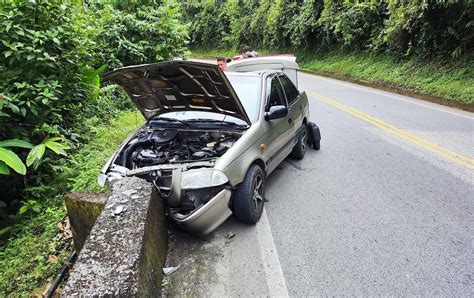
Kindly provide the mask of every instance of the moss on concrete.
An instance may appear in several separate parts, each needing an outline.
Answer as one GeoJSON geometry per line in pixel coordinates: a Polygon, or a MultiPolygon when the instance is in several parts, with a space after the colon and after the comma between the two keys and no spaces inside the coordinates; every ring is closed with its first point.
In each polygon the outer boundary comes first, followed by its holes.
{"type": "Polygon", "coordinates": [[[107,200],[108,194],[106,193],[80,192],[74,192],[65,196],[65,203],[71,226],[71,230],[73,235],[75,250],[79,253],[83,246],[86,239],[103,209],[107,200]]]}

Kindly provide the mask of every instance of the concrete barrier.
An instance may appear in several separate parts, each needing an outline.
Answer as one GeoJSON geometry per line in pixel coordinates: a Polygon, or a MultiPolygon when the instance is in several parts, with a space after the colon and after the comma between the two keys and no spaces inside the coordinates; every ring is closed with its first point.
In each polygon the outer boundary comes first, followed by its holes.
{"type": "Polygon", "coordinates": [[[76,192],[65,195],[65,203],[71,226],[71,229],[74,241],[74,246],[77,253],[80,252],[85,242],[97,219],[101,213],[110,194],[106,193],[79,192],[76,192]]]}
{"type": "Polygon", "coordinates": [[[115,184],[104,208],[88,237],[72,270],[61,296],[155,296],[160,294],[162,274],[162,268],[165,263],[167,243],[167,231],[164,204],[151,184],[142,179],[133,177],[124,179],[115,184]]]}

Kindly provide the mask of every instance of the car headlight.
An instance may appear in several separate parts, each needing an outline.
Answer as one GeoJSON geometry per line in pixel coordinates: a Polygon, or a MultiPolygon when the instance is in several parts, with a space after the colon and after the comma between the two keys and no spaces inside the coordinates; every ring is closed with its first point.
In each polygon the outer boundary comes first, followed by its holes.
{"type": "Polygon", "coordinates": [[[193,169],[186,171],[182,172],[181,185],[181,189],[198,189],[219,186],[224,184],[228,182],[229,180],[225,174],[221,171],[209,168],[203,168],[199,169],[193,169]]]}

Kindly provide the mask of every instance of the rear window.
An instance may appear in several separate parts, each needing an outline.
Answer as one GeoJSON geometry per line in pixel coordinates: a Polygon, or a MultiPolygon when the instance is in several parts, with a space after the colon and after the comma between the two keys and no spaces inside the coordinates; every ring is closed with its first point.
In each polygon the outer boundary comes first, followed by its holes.
{"type": "Polygon", "coordinates": [[[247,76],[228,75],[227,77],[238,96],[248,116],[252,123],[255,123],[258,119],[258,113],[260,106],[260,78],[252,76],[245,77],[247,76]]]}

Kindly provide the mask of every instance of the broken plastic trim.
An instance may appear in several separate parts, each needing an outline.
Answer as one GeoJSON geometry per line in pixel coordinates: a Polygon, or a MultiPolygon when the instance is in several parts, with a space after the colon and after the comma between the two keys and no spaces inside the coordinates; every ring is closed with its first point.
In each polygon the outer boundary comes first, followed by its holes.
{"type": "Polygon", "coordinates": [[[97,181],[100,187],[103,187],[104,186],[107,179],[107,175],[103,173],[100,173],[98,176],[97,181]]]}
{"type": "Polygon", "coordinates": [[[183,172],[189,169],[199,167],[213,167],[215,163],[215,161],[210,160],[212,161],[203,161],[199,162],[199,161],[187,163],[177,164],[167,164],[159,165],[144,167],[132,170],[129,170],[123,167],[119,167],[125,170],[123,171],[126,176],[131,176],[149,173],[150,172],[158,170],[168,170],[181,169],[183,172]]]}
{"type": "Polygon", "coordinates": [[[200,167],[209,168],[215,166],[215,161],[211,161],[207,161],[178,164],[167,164],[144,167],[138,169],[130,170],[124,167],[117,165],[113,165],[107,173],[100,173],[98,177],[98,182],[101,186],[105,185],[106,180],[109,180],[110,183],[114,181],[122,178],[126,176],[134,176],[148,173],[159,170],[170,170],[179,169],[183,172],[193,168],[202,168],[200,167]]]}

